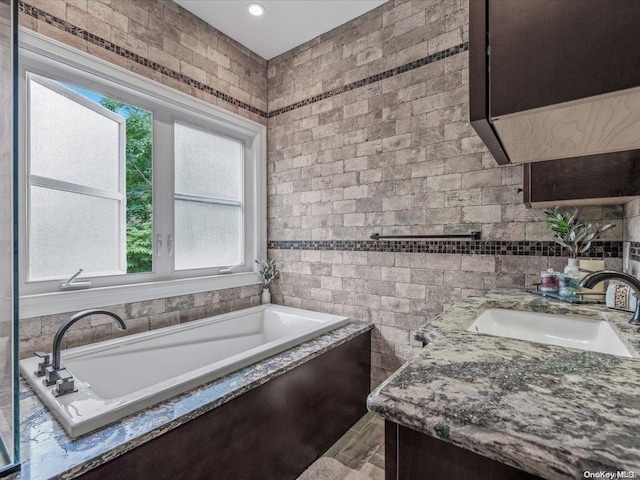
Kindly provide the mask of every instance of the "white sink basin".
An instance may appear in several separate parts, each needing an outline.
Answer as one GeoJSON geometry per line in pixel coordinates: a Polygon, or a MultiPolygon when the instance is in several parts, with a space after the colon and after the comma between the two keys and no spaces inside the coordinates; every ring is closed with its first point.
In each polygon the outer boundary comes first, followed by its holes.
{"type": "Polygon", "coordinates": [[[479,315],[467,330],[473,332],[540,343],[603,353],[625,357],[635,357],[624,344],[607,321],[548,314],[504,309],[487,309],[479,315]]]}

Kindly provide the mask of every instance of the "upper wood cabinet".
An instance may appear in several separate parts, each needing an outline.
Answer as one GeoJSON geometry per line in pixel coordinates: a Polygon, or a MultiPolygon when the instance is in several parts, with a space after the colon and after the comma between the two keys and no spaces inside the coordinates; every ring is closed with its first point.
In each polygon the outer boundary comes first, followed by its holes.
{"type": "Polygon", "coordinates": [[[640,0],[537,0],[531,1],[509,0],[470,0],[470,115],[472,124],[499,163],[518,163],[612,154],[618,152],[640,149],[640,0]]]}
{"type": "Polygon", "coordinates": [[[628,203],[640,194],[640,150],[634,150],[615,154],[599,155],[540,162],[524,163],[523,200],[527,207],[545,208],[560,205],[603,205],[628,203]]]}

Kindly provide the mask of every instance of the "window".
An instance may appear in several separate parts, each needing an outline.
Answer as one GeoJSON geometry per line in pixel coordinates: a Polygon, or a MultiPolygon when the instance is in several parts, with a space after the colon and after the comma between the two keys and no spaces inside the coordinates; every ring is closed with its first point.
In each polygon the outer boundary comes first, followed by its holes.
{"type": "Polygon", "coordinates": [[[243,161],[243,142],[176,122],[174,126],[175,160],[175,194],[176,269],[191,269],[241,264],[243,256],[243,161]]]}
{"type": "Polygon", "coordinates": [[[151,231],[141,238],[139,226],[150,220],[151,203],[149,178],[150,174],[151,151],[144,145],[151,140],[150,113],[37,75],[26,73],[28,133],[27,156],[29,160],[28,179],[28,279],[33,281],[59,278],[81,269],[93,275],[112,275],[151,270],[151,231]]]}
{"type": "Polygon", "coordinates": [[[46,39],[28,31],[21,52],[21,104],[24,127],[21,172],[24,197],[22,238],[22,291],[28,295],[60,292],[60,284],[82,268],[81,281],[90,281],[93,291],[100,287],[139,284],[144,295],[123,299],[111,303],[168,296],[147,286],[179,280],[180,291],[172,290],[169,295],[256,283],[253,260],[266,254],[266,218],[265,127],[46,39]],[[231,268],[233,273],[250,275],[242,280],[227,281],[219,270],[231,268]]]}

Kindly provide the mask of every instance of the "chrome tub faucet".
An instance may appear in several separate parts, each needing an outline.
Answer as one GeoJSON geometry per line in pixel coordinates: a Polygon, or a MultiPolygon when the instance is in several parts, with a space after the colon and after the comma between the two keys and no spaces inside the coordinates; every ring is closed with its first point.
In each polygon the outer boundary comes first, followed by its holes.
{"type": "Polygon", "coordinates": [[[114,313],[105,310],[95,309],[90,309],[79,312],[72,316],[59,328],[54,337],[52,353],[52,362],[49,363],[50,355],[42,352],[36,352],[35,355],[44,360],[38,364],[38,369],[35,373],[36,376],[45,376],[43,383],[48,386],[56,384],[56,388],[53,392],[54,396],[59,396],[76,391],[74,384],[74,378],[61,363],[61,358],[62,340],[65,333],[73,324],[86,317],[93,315],[106,315],[112,317],[117,324],[120,330],[125,330],[126,326],[121,317],[114,313]]]}

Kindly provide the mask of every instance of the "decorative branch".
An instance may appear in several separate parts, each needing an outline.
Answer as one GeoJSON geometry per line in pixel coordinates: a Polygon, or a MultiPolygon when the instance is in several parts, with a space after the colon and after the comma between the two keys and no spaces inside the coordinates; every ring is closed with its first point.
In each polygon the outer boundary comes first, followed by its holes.
{"type": "Polygon", "coordinates": [[[576,258],[581,254],[587,252],[590,248],[593,241],[599,239],[602,233],[615,227],[617,225],[609,224],[600,227],[597,223],[591,224],[577,218],[578,210],[576,209],[572,212],[556,207],[554,210],[548,209],[543,210],[547,217],[544,223],[551,229],[554,234],[554,241],[566,249],[572,258],[576,258]]]}
{"type": "Polygon", "coordinates": [[[271,259],[263,260],[265,259],[258,259],[254,261],[258,266],[258,275],[263,288],[268,288],[272,281],[279,278],[280,274],[279,270],[277,270],[275,260],[271,259]]]}

